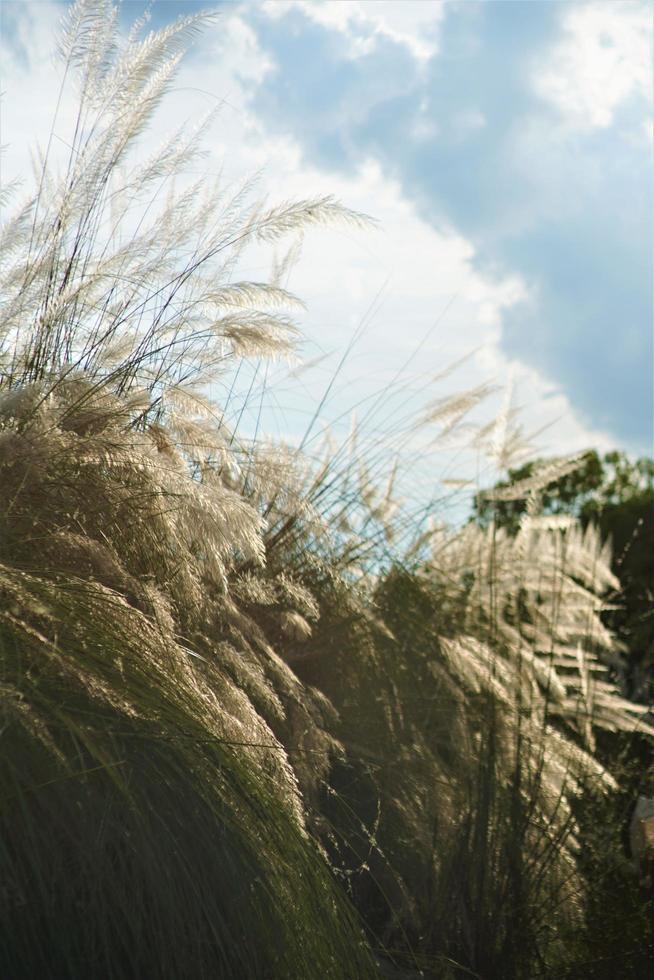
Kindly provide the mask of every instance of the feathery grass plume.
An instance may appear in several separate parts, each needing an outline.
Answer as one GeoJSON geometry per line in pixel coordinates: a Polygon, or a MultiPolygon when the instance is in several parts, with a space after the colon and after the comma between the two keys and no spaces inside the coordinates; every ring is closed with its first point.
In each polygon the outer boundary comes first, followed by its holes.
{"type": "Polygon", "coordinates": [[[76,75],[80,91],[78,112],[67,163],[62,173],[56,173],[46,152],[38,191],[5,225],[13,251],[1,274],[2,313],[0,355],[5,385],[48,379],[55,386],[61,372],[82,369],[119,394],[138,384],[157,397],[168,384],[182,385],[219,375],[235,355],[289,354],[296,333],[292,319],[276,310],[299,305],[297,299],[275,283],[228,281],[239,253],[249,242],[276,240],[309,224],[338,220],[361,225],[365,217],[347,210],[331,198],[287,204],[264,211],[261,204],[248,203],[252,189],[249,181],[233,193],[202,179],[165,198],[163,185],[199,155],[201,130],[178,130],[146,164],[130,164],[130,151],[166,93],[188,41],[208,17],[191,15],[141,39],[136,32],[125,42],[119,35],[112,5],[106,0],[87,0],[69,10],[61,48],[65,80],[76,75]]]}
{"type": "Polygon", "coordinates": [[[327,867],[304,831],[295,782],[282,747],[218,659],[198,661],[168,633],[110,590],[69,575],[56,582],[2,564],[0,646],[3,662],[2,867],[2,972],[9,977],[82,977],[90,964],[106,977],[310,976],[314,970],[334,978],[367,976],[368,970],[363,942],[329,878],[327,867]]]}
{"type": "MultiPolygon", "coordinates": [[[[363,977],[376,975],[370,951],[429,976],[541,977],[565,963],[566,941],[582,920],[584,882],[576,798],[614,784],[595,752],[597,730],[653,732],[613,680],[620,652],[599,618],[605,589],[617,586],[597,533],[538,516],[538,490],[574,463],[560,460],[518,489],[531,501],[517,537],[470,524],[456,533],[427,525],[429,506],[400,506],[401,466],[423,451],[429,425],[440,425],[439,439],[463,433],[487,385],[413,411],[415,389],[399,375],[392,383],[398,411],[384,418],[389,385],[365,403],[357,437],[309,456],[325,429],[317,420],[333,389],[333,377],[299,448],[245,439],[207,392],[241,356],[289,358],[296,339],[296,297],[281,285],[288,261],[275,262],[270,283],[241,281],[237,261],[249,242],[272,242],[328,219],[360,226],[365,219],[327,197],[272,207],[252,201],[253,181],[231,191],[202,181],[165,193],[170,178],[198,158],[203,127],[178,130],[143,164],[131,164],[130,150],[166,93],[186,46],[204,17],[187,17],[142,39],[140,25],[124,40],[107,0],[80,0],[69,8],[61,45],[65,83],[78,78],[79,110],[64,170],[57,174],[46,149],[37,193],[6,221],[0,272],[0,638],[5,755],[1,775],[4,972],[14,977],[85,977],[90,962],[106,977],[363,977]]],[[[503,465],[521,441],[509,401],[496,424],[469,429],[472,446],[486,443],[503,465]]]]}
{"type": "Polygon", "coordinates": [[[179,132],[146,163],[129,170],[130,149],[153,115],[202,16],[186,17],[141,39],[137,29],[123,41],[112,5],[102,0],[78,0],[67,12],[60,48],[66,82],[78,77],[79,107],[68,162],[57,174],[46,151],[37,193],[5,224],[0,289],[0,504],[0,639],[4,744],[2,775],[2,972],[11,977],[85,976],[90,964],[104,976],[364,977],[372,973],[372,961],[355,916],[331,877],[325,858],[307,832],[305,809],[288,753],[300,752],[308,784],[340,747],[325,730],[330,708],[319,694],[304,690],[247,608],[277,601],[278,635],[306,634],[312,599],[289,579],[231,582],[240,566],[257,569],[264,559],[263,515],[238,487],[239,448],[219,409],[206,401],[206,384],[243,352],[260,356],[289,352],[296,328],[282,310],[299,304],[277,284],[229,282],[241,247],[258,237],[273,238],[315,222],[350,215],[331,200],[268,211],[247,205],[249,186],[231,194],[195,185],[162,199],[160,183],[200,152],[195,133],[179,132]]]}
{"type": "MultiPolygon", "coordinates": [[[[537,486],[526,487],[534,502],[517,538],[470,524],[459,532],[430,531],[431,558],[424,567],[408,564],[383,573],[385,547],[378,551],[377,572],[361,576],[359,534],[349,530],[377,506],[370,465],[358,459],[359,480],[334,479],[338,450],[320,470],[311,497],[327,519],[346,515],[339,535],[316,540],[300,520],[268,542],[268,563],[295,569],[319,603],[320,616],[293,664],[301,679],[324,692],[338,711],[337,735],[345,753],[334,764],[320,812],[320,827],[340,874],[382,948],[395,949],[399,962],[439,974],[448,969],[522,977],[542,975],[564,963],[573,935],[581,925],[585,881],[578,865],[579,830],[575,816],[579,796],[612,791],[616,781],[593,753],[596,730],[653,732],[639,717],[643,710],[622,698],[607,669],[618,664],[620,655],[599,617],[605,589],[615,587],[607,550],[594,530],[536,516],[537,486]]],[[[564,462],[551,464],[545,482],[555,478],[564,462]]]]}

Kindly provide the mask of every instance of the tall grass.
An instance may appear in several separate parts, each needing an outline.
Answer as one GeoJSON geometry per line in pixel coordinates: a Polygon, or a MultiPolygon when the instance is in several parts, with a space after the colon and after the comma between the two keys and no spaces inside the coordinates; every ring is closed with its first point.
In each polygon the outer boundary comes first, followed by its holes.
{"type": "MultiPolygon", "coordinates": [[[[538,518],[538,493],[575,460],[557,461],[515,490],[531,500],[518,536],[471,525],[454,532],[427,526],[416,508],[396,506],[392,442],[405,438],[410,420],[373,438],[329,449],[318,466],[300,449],[247,440],[226,424],[225,404],[210,397],[242,357],[280,357],[292,352],[297,331],[279,264],[267,283],[238,279],[239,255],[250,243],[275,241],[308,225],[335,220],[362,225],[365,219],[330,199],[252,206],[248,183],[233,194],[198,183],[166,195],[161,188],[200,153],[199,131],[179,132],[147,161],[130,166],[130,151],[156,110],[202,17],[188,17],[143,38],[141,24],[125,39],[106,0],[81,0],[68,10],[59,48],[64,82],[79,85],[79,110],[65,167],[57,174],[46,150],[36,192],[3,224],[0,278],[0,640],[4,753],[0,777],[2,973],[13,977],[362,977],[403,969],[426,976],[537,977],[568,969],[572,937],[590,922],[578,800],[612,792],[616,782],[596,752],[597,730],[651,732],[643,709],[622,698],[612,674],[620,655],[599,617],[605,588],[617,586],[596,533],[538,518]]],[[[485,393],[485,388],[436,404],[414,424],[455,426],[485,393]]],[[[505,456],[516,436],[503,419],[476,437],[505,456]]]]}

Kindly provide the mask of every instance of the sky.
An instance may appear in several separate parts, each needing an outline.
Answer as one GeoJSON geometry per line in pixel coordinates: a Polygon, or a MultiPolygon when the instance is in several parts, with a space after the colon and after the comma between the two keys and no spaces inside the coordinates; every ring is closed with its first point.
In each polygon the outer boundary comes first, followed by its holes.
{"type": "MultiPolygon", "coordinates": [[[[289,286],[307,302],[305,355],[338,354],[364,319],[366,327],[330,395],[333,412],[345,415],[355,396],[387,382],[405,362],[422,380],[470,354],[448,385],[468,387],[489,381],[510,389],[529,430],[543,430],[538,448],[557,455],[592,446],[650,455],[654,452],[652,288],[652,6],[639,0],[486,0],[336,0],[262,0],[216,4],[220,16],[194,44],[152,138],[219,100],[223,107],[209,138],[207,170],[222,168],[235,177],[256,171],[273,200],[332,193],[350,207],[373,215],[379,225],[372,231],[326,230],[309,235],[289,286]]],[[[46,0],[2,0],[0,36],[3,98],[0,141],[7,146],[3,177],[25,168],[27,142],[47,134],[56,95],[52,61],[47,55],[62,5],[46,0]]],[[[153,4],[153,25],[213,4],[169,1],[153,4]]],[[[322,381],[309,373],[303,394],[293,394],[293,410],[306,415],[322,381]]],[[[125,2],[122,15],[126,23],[143,10],[142,2],[125,2]]],[[[283,432],[294,424],[281,414],[275,422],[283,432]]]]}

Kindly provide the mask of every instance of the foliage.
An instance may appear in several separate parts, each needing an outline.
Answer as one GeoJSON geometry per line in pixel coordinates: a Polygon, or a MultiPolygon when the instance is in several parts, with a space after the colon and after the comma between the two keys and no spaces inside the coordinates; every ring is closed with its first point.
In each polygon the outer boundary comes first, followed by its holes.
{"type": "MultiPolygon", "coordinates": [[[[65,77],[78,77],[80,107],[69,160],[59,176],[45,157],[39,188],[3,227],[0,322],[0,637],[3,756],[0,772],[2,974],[13,977],[136,977],[357,978],[408,970],[430,976],[538,977],[567,968],[571,936],[592,924],[579,800],[616,793],[616,781],[597,756],[596,741],[603,731],[651,733],[642,707],[622,698],[606,667],[620,662],[613,636],[601,620],[603,590],[617,587],[608,552],[593,529],[539,515],[536,498],[549,481],[572,473],[576,460],[556,461],[509,491],[527,498],[525,516],[514,536],[501,527],[427,528],[396,506],[389,434],[352,451],[329,447],[318,466],[297,449],[244,440],[227,422],[225,371],[242,357],[287,356],[297,329],[285,310],[297,304],[276,270],[265,284],[238,279],[240,249],[325,220],[364,222],[331,199],[251,206],[247,186],[228,196],[218,187],[200,200],[198,183],[162,199],[159,184],[183,169],[198,153],[197,134],[177,134],[150,160],[127,171],[130,149],[158,105],[201,18],[189,17],[140,40],[140,26],[124,41],[106,0],[80,0],[68,10],[61,46],[65,77]],[[210,380],[225,399],[207,397],[210,380]]],[[[439,401],[417,423],[458,425],[486,389],[439,401]]]]}
{"type": "MultiPolygon", "coordinates": [[[[597,519],[607,507],[625,504],[654,490],[654,461],[643,457],[633,461],[624,453],[613,451],[600,456],[594,449],[583,454],[574,468],[557,478],[553,478],[541,491],[542,510],[544,514],[564,514],[580,518],[584,524],[597,519]]],[[[526,511],[525,497],[507,500],[494,500],[487,494],[481,493],[474,501],[475,512],[483,525],[492,517],[500,527],[506,527],[512,534],[517,531],[521,517],[526,511]]],[[[507,488],[531,477],[543,466],[543,460],[533,460],[521,466],[509,470],[507,480],[498,482],[497,489],[507,488]]]]}
{"type": "Polygon", "coordinates": [[[0,640],[3,668],[3,763],[1,772],[2,974],[17,978],[86,976],[89,968],[106,977],[308,976],[315,970],[331,978],[367,976],[370,970],[361,934],[341,901],[291,799],[296,790],[281,747],[216,661],[199,677],[190,657],[171,636],[110,590],[68,575],[57,583],[4,565],[1,570],[2,608],[0,640]]]}
{"type": "MultiPolygon", "coordinates": [[[[626,686],[631,697],[649,704],[654,696],[654,631],[652,583],[654,579],[654,461],[647,458],[632,460],[624,453],[613,451],[600,456],[595,450],[583,454],[576,469],[549,483],[542,491],[542,504],[544,513],[577,517],[585,528],[591,522],[598,527],[603,538],[611,541],[613,552],[612,569],[620,580],[620,589],[611,595],[611,607],[604,615],[604,621],[624,644],[628,654],[626,662],[626,686]]],[[[526,510],[525,498],[499,500],[480,494],[475,501],[475,516],[484,526],[491,518],[514,535],[526,510]]],[[[542,465],[542,461],[532,461],[518,468],[509,470],[508,479],[498,484],[496,489],[508,488],[529,479],[542,465]]]]}
{"type": "Polygon", "coordinates": [[[629,856],[621,829],[627,827],[633,808],[633,785],[643,778],[643,772],[638,766],[636,772],[622,771],[621,784],[627,788],[603,798],[587,798],[579,805],[579,819],[583,829],[583,845],[579,860],[585,877],[591,885],[583,892],[584,916],[582,928],[570,944],[564,976],[573,980],[610,980],[618,974],[629,980],[639,980],[650,972],[654,947],[654,901],[639,885],[637,870],[629,856]]]}

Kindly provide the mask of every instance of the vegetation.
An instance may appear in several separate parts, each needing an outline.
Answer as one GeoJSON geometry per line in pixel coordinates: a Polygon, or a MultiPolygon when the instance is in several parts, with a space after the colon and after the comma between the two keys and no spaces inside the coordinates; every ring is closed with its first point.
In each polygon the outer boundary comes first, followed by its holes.
{"type": "MultiPolygon", "coordinates": [[[[569,515],[578,519],[584,528],[592,523],[599,528],[602,537],[611,541],[613,556],[610,566],[620,581],[620,588],[611,598],[611,607],[603,614],[603,620],[626,650],[624,686],[632,698],[651,704],[654,697],[654,569],[654,461],[645,457],[633,461],[624,453],[612,451],[601,456],[595,451],[588,451],[580,460],[576,468],[553,482],[543,491],[542,508],[545,513],[569,515]]],[[[512,533],[516,532],[526,506],[524,499],[492,501],[480,495],[475,502],[475,512],[483,525],[491,519],[512,533]]],[[[507,480],[497,485],[504,488],[530,478],[537,463],[531,462],[509,471],[507,480]]]]}
{"type": "MultiPolygon", "coordinates": [[[[198,182],[163,197],[161,188],[199,153],[198,131],[178,133],[150,159],[129,169],[129,152],[159,103],[201,18],[191,16],[141,39],[141,24],[124,40],[106,0],[79,0],[68,12],[60,47],[65,82],[77,77],[79,110],[67,166],[57,175],[46,153],[37,190],[2,226],[0,280],[0,636],[3,755],[0,771],[1,974],[20,978],[361,978],[380,976],[519,978],[581,976],[603,931],[602,899],[617,880],[630,918],[612,922],[613,935],[624,933],[626,966],[646,962],[651,907],[619,852],[619,817],[596,839],[594,815],[620,812],[620,779],[597,744],[622,732],[654,736],[647,708],[619,690],[620,648],[602,616],[605,593],[619,588],[608,549],[594,525],[541,513],[543,490],[575,469],[578,459],[533,467],[525,479],[490,493],[495,502],[525,500],[524,514],[509,530],[496,518],[455,530],[426,526],[395,505],[389,439],[327,449],[317,465],[299,449],[249,440],[228,424],[230,372],[240,358],[286,356],[294,347],[293,297],[283,286],[284,262],[265,283],[237,279],[241,250],[325,221],[366,222],[331,199],[251,206],[248,184],[233,193],[198,182]]],[[[438,403],[421,422],[456,425],[484,392],[472,392],[438,403]]],[[[505,420],[475,438],[510,447],[515,434],[505,420]]]]}

